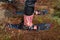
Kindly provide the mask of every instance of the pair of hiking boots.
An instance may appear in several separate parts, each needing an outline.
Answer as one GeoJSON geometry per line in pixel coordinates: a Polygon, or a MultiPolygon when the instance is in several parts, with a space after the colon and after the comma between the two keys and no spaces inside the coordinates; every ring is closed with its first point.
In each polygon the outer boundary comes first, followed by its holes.
{"type": "Polygon", "coordinates": [[[46,22],[46,24],[42,23],[43,24],[36,24],[36,26],[34,25],[30,27],[28,26],[26,26],[22,24],[19,25],[17,24],[12,25],[14,24],[9,24],[9,28],[13,28],[23,30],[27,30],[32,31],[33,30],[37,31],[42,30],[49,30],[51,26],[51,24],[47,24],[46,22]]]}

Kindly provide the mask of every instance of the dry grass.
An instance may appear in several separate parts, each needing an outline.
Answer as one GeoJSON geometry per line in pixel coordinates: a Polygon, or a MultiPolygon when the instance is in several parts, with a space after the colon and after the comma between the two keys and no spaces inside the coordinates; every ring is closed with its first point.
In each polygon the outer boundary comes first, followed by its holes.
{"type": "MultiPolygon", "coordinates": [[[[5,25],[6,23],[7,22],[10,21],[10,24],[13,21],[13,19],[15,19],[15,21],[17,20],[16,18],[10,18],[8,19],[7,17],[4,21],[3,20],[0,21],[0,40],[60,40],[60,27],[56,21],[52,19],[53,18],[46,15],[46,16],[35,16],[33,21],[34,24],[43,23],[45,22],[45,23],[51,23],[52,24],[52,28],[50,30],[40,30],[40,31],[27,31],[27,30],[12,29],[12,28],[9,28],[2,25],[5,25]],[[47,17],[46,16],[47,16],[47,17]]],[[[18,23],[20,19],[18,18],[19,20],[18,20],[18,23]]],[[[12,10],[11,8],[10,10],[12,10]]]]}
{"type": "MultiPolygon", "coordinates": [[[[0,40],[60,40],[60,26],[55,22],[50,21],[53,25],[52,27],[53,28],[49,30],[45,30],[35,31],[29,31],[25,30],[13,29],[6,27],[0,26],[0,40]]],[[[37,22],[39,21],[33,21],[36,23],[38,22],[38,23],[42,21],[37,22]]],[[[36,15],[35,18],[38,17],[37,18],[40,16],[37,17],[36,15]]],[[[33,19],[35,20],[36,20],[36,19],[33,19]]],[[[49,21],[48,21],[48,22],[49,22],[49,21]]]]}
{"type": "Polygon", "coordinates": [[[60,40],[60,31],[59,27],[56,27],[56,28],[45,31],[44,29],[44,31],[40,30],[39,32],[35,31],[31,31],[23,30],[19,30],[7,28],[3,30],[0,30],[0,40],[60,40]]]}

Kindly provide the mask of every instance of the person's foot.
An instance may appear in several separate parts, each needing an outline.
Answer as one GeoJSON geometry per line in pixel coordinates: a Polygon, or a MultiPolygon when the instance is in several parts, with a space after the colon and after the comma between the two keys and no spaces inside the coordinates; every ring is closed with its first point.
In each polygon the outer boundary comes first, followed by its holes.
{"type": "Polygon", "coordinates": [[[37,26],[33,24],[32,19],[33,21],[33,16],[35,15],[29,15],[31,16],[24,15],[24,24],[23,29],[32,30],[37,30],[37,26]]]}
{"type": "Polygon", "coordinates": [[[24,24],[23,29],[24,30],[30,30],[28,31],[33,30],[38,30],[38,27],[35,25],[29,26],[25,26],[24,24]]]}

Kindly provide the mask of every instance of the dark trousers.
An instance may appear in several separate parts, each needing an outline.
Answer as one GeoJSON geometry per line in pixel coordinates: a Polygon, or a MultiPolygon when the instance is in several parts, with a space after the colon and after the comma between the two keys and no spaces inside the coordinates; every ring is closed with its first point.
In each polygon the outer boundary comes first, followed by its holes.
{"type": "Polygon", "coordinates": [[[25,4],[24,13],[24,14],[30,16],[28,15],[32,15],[34,11],[34,7],[36,0],[26,0],[25,4]]]}

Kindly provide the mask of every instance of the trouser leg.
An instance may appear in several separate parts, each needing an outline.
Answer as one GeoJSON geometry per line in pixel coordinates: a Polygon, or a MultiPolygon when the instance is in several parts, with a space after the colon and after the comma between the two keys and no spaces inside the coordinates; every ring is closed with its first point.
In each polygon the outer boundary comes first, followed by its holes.
{"type": "Polygon", "coordinates": [[[26,0],[25,5],[24,14],[29,16],[33,14],[34,12],[34,7],[36,0],[26,0]]]}
{"type": "Polygon", "coordinates": [[[33,19],[34,7],[36,0],[26,0],[25,4],[24,15],[24,25],[28,26],[32,26],[33,25],[32,21],[33,19]]]}

